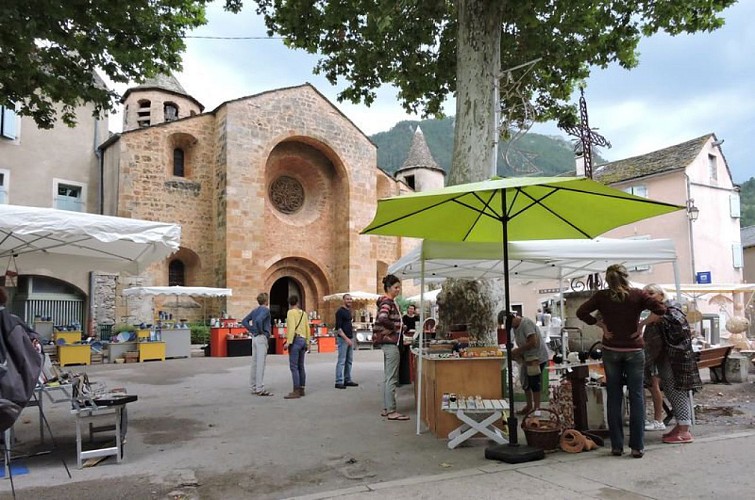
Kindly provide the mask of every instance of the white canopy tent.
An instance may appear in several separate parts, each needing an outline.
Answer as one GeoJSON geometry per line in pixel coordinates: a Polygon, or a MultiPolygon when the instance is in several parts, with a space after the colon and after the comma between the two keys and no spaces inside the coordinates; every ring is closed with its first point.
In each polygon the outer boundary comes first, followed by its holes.
{"type": "MultiPolygon", "coordinates": [[[[171,296],[175,296],[177,302],[179,297],[227,297],[232,296],[232,289],[226,288],[198,287],[174,286],[143,286],[141,287],[133,287],[125,289],[122,291],[124,297],[171,296]]],[[[203,321],[206,321],[205,312],[205,305],[203,302],[203,321]]]]}
{"type": "MultiPolygon", "coordinates": [[[[668,239],[648,240],[624,240],[598,238],[591,240],[535,240],[510,242],[508,248],[510,276],[533,279],[549,279],[558,280],[559,288],[565,279],[603,271],[611,264],[621,263],[628,267],[634,267],[669,262],[673,264],[677,291],[680,287],[674,242],[668,239]]],[[[421,287],[420,302],[420,315],[424,312],[424,300],[425,277],[442,278],[489,279],[503,277],[503,266],[500,243],[445,242],[424,240],[418,247],[389,267],[388,272],[402,279],[419,278],[421,287]]],[[[417,434],[420,434],[422,357],[418,358],[417,434]]],[[[423,339],[423,332],[420,332],[420,346],[423,339]]]]}
{"type": "Polygon", "coordinates": [[[367,292],[359,291],[353,291],[348,292],[341,292],[324,296],[323,299],[325,301],[342,301],[344,295],[349,294],[354,301],[376,301],[380,296],[379,294],[367,292]]]}
{"type": "Polygon", "coordinates": [[[9,205],[0,205],[0,259],[7,269],[17,270],[19,274],[33,274],[45,270],[52,272],[73,266],[85,271],[95,270],[113,272],[127,271],[137,273],[151,263],[162,260],[179,249],[181,230],[180,225],[44,208],[9,205]]]}
{"type": "Polygon", "coordinates": [[[232,289],[226,288],[196,287],[174,286],[146,286],[142,287],[133,287],[123,290],[124,297],[139,296],[200,296],[209,297],[232,296],[232,289]]]}

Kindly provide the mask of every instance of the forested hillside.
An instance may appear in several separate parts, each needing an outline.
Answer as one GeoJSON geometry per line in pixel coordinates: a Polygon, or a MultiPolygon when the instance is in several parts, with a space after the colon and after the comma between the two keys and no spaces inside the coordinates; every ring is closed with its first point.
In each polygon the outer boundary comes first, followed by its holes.
{"type": "Polygon", "coordinates": [[[755,225],[755,178],[751,178],[741,185],[740,199],[741,209],[741,216],[740,225],[742,228],[755,225]]]}
{"type": "MultiPolygon", "coordinates": [[[[528,176],[532,175],[549,176],[575,171],[575,162],[572,144],[566,138],[529,133],[510,144],[502,142],[499,148],[498,175],[505,176],[528,176]]],[[[387,172],[394,173],[405,162],[417,125],[421,126],[427,143],[438,165],[448,172],[450,168],[453,144],[453,117],[419,121],[401,121],[390,130],[370,136],[378,147],[378,165],[387,172]]],[[[604,162],[597,154],[595,160],[596,164],[604,162]]]]}

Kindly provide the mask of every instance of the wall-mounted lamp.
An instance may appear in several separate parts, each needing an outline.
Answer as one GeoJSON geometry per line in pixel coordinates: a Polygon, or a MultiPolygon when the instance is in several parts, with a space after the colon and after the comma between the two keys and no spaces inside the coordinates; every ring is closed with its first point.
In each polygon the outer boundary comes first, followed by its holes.
{"type": "Polygon", "coordinates": [[[694,222],[698,219],[700,210],[696,207],[694,203],[694,199],[688,199],[686,203],[686,209],[687,215],[690,221],[694,222]]]}

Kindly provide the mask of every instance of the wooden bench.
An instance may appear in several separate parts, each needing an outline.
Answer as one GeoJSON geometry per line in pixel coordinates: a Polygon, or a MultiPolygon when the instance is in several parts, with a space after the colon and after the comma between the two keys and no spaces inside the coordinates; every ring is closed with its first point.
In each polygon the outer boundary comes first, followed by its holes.
{"type": "Polygon", "coordinates": [[[723,346],[704,349],[697,352],[697,362],[698,368],[709,368],[711,376],[712,383],[720,383],[729,384],[726,375],[726,362],[733,346],[723,346]]]}

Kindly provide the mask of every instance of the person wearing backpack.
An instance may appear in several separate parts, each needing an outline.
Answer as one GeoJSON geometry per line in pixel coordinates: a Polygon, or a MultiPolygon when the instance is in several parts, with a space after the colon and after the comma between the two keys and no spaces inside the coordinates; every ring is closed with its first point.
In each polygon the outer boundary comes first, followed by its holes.
{"type": "Polygon", "coordinates": [[[643,288],[648,295],[664,303],[668,309],[665,314],[657,318],[651,316],[645,320],[645,335],[655,335],[661,340],[662,346],[654,360],[660,378],[661,388],[671,404],[677,424],[671,431],[663,434],[662,441],[669,444],[694,442],[690,430],[692,419],[692,404],[689,391],[701,389],[702,384],[692,348],[690,329],[685,316],[678,304],[666,298],[664,290],[657,284],[649,284],[643,288]]]}
{"type": "Polygon", "coordinates": [[[12,427],[22,410],[28,403],[32,396],[40,375],[42,364],[42,357],[34,345],[34,341],[38,341],[38,335],[19,318],[6,309],[6,304],[8,297],[4,288],[0,286],[0,433],[12,427]]]}

